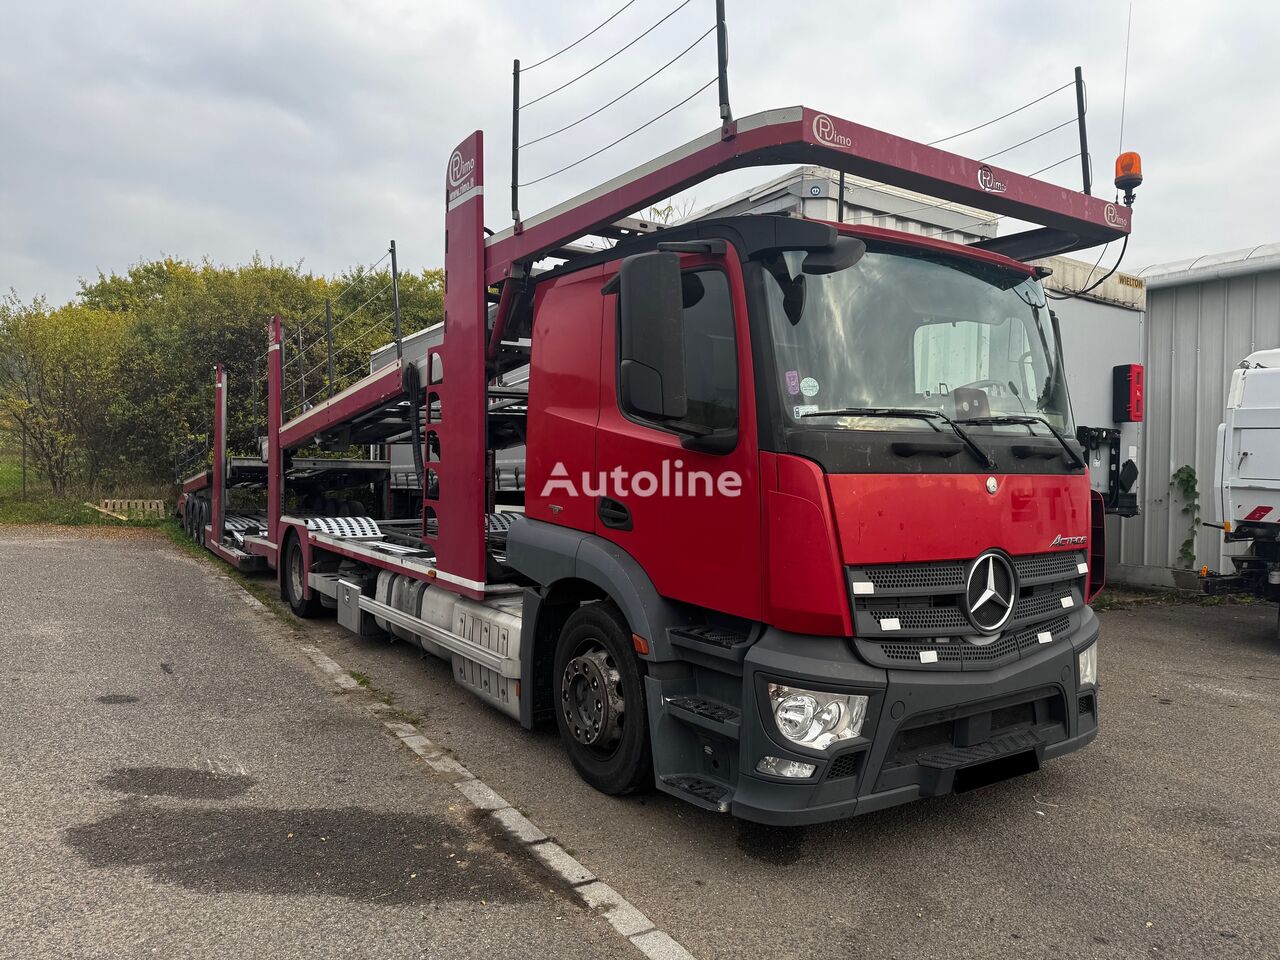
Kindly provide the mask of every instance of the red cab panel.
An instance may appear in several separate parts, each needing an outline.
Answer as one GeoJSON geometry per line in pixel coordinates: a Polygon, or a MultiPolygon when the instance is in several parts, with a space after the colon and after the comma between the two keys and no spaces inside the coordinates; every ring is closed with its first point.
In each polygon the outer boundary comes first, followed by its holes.
{"type": "Polygon", "coordinates": [[[722,455],[686,449],[678,435],[653,423],[633,419],[619,409],[617,382],[617,295],[604,296],[603,335],[599,357],[599,428],[596,434],[596,477],[607,476],[586,502],[595,511],[602,495],[614,501],[609,508],[628,517],[624,527],[597,511],[595,533],[622,548],[643,567],[660,595],[745,619],[761,620],[761,532],[754,385],[743,283],[739,260],[732,252],[726,257],[682,257],[682,269],[723,275],[718,281],[706,278],[708,293],[699,303],[705,310],[727,298],[732,314],[733,343],[717,342],[724,355],[700,352],[700,363],[731,367],[737,361],[737,447],[722,455]]]}
{"type": "Polygon", "coordinates": [[[1062,543],[1062,539],[1090,536],[1090,489],[1088,475],[993,475],[995,491],[989,493],[988,474],[936,475],[827,475],[844,563],[875,564],[970,558],[993,546],[1016,556],[1083,545],[1062,543]]]}
{"type": "Polygon", "coordinates": [[[527,430],[526,516],[584,531],[595,530],[595,505],[591,498],[566,494],[565,480],[580,486],[583,474],[595,471],[596,426],[599,419],[600,366],[603,268],[595,267],[537,286],[532,343],[527,430]]]}
{"type": "Polygon", "coordinates": [[[764,452],[760,455],[765,537],[767,620],[776,628],[801,633],[848,636],[852,634],[849,601],[832,507],[821,467],[801,457],[764,452]]]}

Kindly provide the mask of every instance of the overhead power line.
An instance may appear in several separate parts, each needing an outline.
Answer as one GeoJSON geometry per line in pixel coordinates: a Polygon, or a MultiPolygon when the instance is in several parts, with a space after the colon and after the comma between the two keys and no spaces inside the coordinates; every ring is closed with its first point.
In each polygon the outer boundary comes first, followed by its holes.
{"type": "MultiPolygon", "coordinates": [[[[339,300],[362,280],[367,274],[371,273],[384,261],[390,256],[390,249],[379,259],[361,270],[336,297],[329,298],[333,300],[339,300]]],[[[298,330],[305,330],[310,324],[324,315],[323,308],[299,324],[298,330]]]]}
{"type": "Polygon", "coordinates": [[[1069,125],[1078,123],[1078,118],[1074,116],[1072,118],[1049,129],[996,152],[980,158],[980,162],[984,162],[1009,152],[1037,140],[1069,125]]]}
{"type": "Polygon", "coordinates": [[[550,91],[529,102],[518,105],[518,109],[522,110],[538,103],[554,95],[608,63],[634,45],[689,4],[692,0],[685,0],[647,29],[612,54],[580,74],[576,76],[550,91]]]}
{"type": "Polygon", "coordinates": [[[670,60],[636,84],[596,110],[558,129],[520,145],[520,150],[529,147],[566,131],[597,115],[615,104],[671,66],[717,29],[714,25],[692,43],[670,60]]]}
{"type": "Polygon", "coordinates": [[[682,100],[655,117],[594,152],[543,176],[517,185],[522,188],[531,186],[544,181],[575,167],[595,157],[617,145],[683,106],[699,94],[717,82],[718,76],[712,78],[706,83],[694,91],[682,100]]]}
{"type": "Polygon", "coordinates": [[[926,145],[934,146],[966,135],[991,125],[1016,114],[1047,99],[1057,93],[1075,85],[1073,80],[998,117],[944,138],[931,141],[926,145]]]}
{"type": "Polygon", "coordinates": [[[633,4],[636,0],[629,0],[625,4],[597,26],[571,43],[545,58],[529,66],[521,68],[521,72],[527,72],[552,60],[576,46],[593,35],[613,20],[633,4]]]}

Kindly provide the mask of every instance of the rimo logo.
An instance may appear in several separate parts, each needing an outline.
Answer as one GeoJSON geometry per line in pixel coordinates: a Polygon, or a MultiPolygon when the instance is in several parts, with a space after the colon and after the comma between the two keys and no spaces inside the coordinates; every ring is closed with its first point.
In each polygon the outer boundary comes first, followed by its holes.
{"type": "Polygon", "coordinates": [[[474,158],[464,160],[460,152],[455,150],[451,156],[448,165],[448,179],[450,187],[456,187],[464,181],[473,171],[475,167],[475,162],[474,158]]]}
{"type": "Polygon", "coordinates": [[[1087,541],[1087,537],[1083,536],[1069,536],[1065,537],[1060,534],[1054,538],[1049,547],[1054,547],[1066,545],[1084,545],[1087,541]]]}
{"type": "Polygon", "coordinates": [[[1007,189],[1007,183],[997,178],[992,168],[985,164],[978,166],[977,175],[977,182],[981,189],[990,193],[1004,193],[1007,189]]]}
{"type": "Polygon", "coordinates": [[[1104,217],[1107,223],[1113,226],[1126,226],[1125,221],[1114,203],[1107,203],[1104,209],[1104,217]]]}
{"type": "Polygon", "coordinates": [[[851,138],[836,131],[834,121],[829,117],[823,114],[819,114],[814,117],[812,124],[812,129],[814,137],[821,142],[848,149],[854,145],[851,138]]]}

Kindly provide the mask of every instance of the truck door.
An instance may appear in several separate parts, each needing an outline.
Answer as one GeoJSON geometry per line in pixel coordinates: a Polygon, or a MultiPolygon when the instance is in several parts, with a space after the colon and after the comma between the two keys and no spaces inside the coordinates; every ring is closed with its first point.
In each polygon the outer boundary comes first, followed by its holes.
{"type": "Polygon", "coordinates": [[[727,257],[683,256],[685,353],[689,407],[719,427],[737,425],[737,444],[729,453],[713,454],[684,448],[681,435],[655,422],[625,416],[618,404],[618,315],[616,294],[605,297],[600,383],[601,392],[596,451],[597,476],[604,487],[595,489],[596,533],[627,551],[644,569],[661,595],[750,619],[761,618],[760,518],[756,420],[747,312],[740,263],[731,251],[727,257]]]}

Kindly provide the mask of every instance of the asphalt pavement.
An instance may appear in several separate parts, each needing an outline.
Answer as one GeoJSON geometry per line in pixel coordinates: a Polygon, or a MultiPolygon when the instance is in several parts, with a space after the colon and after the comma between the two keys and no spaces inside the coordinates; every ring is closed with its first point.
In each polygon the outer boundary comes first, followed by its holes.
{"type": "Polygon", "coordinates": [[[357,639],[328,620],[303,624],[252,606],[218,568],[155,539],[81,541],[79,532],[0,533],[2,698],[0,804],[8,855],[0,860],[0,941],[26,956],[166,955],[561,956],[638,956],[524,854],[491,835],[364,711],[324,687],[299,650],[311,643],[368,684],[362,695],[387,701],[699,958],[1280,957],[1280,654],[1273,606],[1159,604],[1102,613],[1100,733],[1093,745],[1017,780],[800,831],[757,828],[654,793],[619,799],[600,796],[576,778],[552,729],[528,733],[451,682],[448,665],[401,643],[357,639]]]}
{"type": "Polygon", "coordinates": [[[176,957],[184,958],[447,957],[493,958],[642,956],[599,917],[572,900],[556,878],[493,832],[448,782],[434,776],[361,706],[362,695],[336,694],[299,649],[305,638],[203,560],[194,559],[149,531],[0,530],[0,803],[0,956],[17,958],[176,957]]]}

